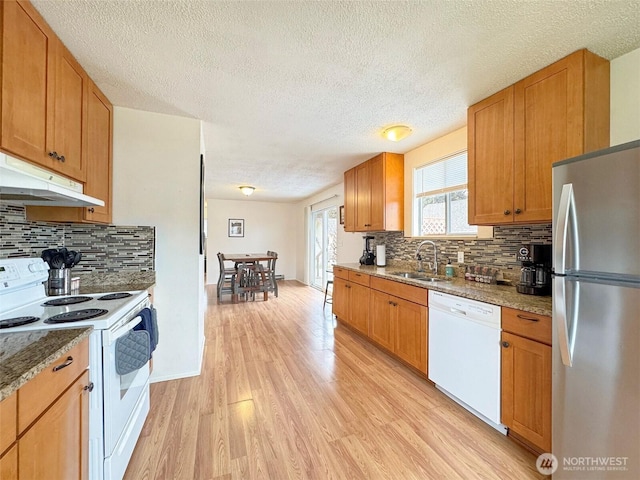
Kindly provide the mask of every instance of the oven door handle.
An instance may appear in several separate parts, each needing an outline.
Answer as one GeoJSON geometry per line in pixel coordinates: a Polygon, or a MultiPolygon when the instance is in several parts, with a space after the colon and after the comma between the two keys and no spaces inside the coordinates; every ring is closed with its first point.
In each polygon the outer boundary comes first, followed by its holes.
{"type": "Polygon", "coordinates": [[[109,346],[115,343],[117,339],[125,335],[132,330],[138,325],[142,322],[142,318],[139,314],[136,317],[132,318],[130,322],[128,322],[124,325],[116,330],[112,331],[108,330],[105,331],[106,335],[106,342],[109,346]]]}

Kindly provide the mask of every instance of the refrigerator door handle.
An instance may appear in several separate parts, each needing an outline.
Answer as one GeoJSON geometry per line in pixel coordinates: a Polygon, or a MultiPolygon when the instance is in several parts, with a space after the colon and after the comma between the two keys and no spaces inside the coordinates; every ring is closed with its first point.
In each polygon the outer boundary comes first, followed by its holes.
{"type": "Polygon", "coordinates": [[[556,276],[554,279],[554,289],[553,296],[554,318],[557,322],[559,347],[563,364],[568,367],[572,367],[572,363],[577,331],[580,287],[578,281],[572,280],[575,285],[575,290],[571,312],[567,312],[567,306],[566,277],[560,277],[556,276]],[[570,314],[571,322],[567,321],[570,314]]]}
{"type": "Polygon", "coordinates": [[[573,269],[578,270],[579,249],[575,203],[572,184],[566,184],[562,186],[555,231],[553,261],[554,274],[566,275],[567,259],[567,244],[569,232],[569,228],[571,228],[572,239],[574,248],[573,269]]]}

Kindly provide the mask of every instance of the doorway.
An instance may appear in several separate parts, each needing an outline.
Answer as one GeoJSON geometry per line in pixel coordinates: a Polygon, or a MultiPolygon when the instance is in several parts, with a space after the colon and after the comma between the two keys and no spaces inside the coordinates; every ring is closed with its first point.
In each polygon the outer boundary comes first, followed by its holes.
{"type": "Polygon", "coordinates": [[[312,212],[312,223],[313,229],[312,234],[313,242],[313,246],[311,266],[311,285],[322,290],[325,288],[327,280],[333,279],[332,266],[337,262],[337,241],[338,219],[338,208],[335,206],[312,212]]]}

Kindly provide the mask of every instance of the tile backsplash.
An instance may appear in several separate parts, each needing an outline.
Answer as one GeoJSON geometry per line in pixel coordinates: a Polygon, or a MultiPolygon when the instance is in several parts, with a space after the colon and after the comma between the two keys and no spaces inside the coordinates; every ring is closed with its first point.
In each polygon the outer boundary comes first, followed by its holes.
{"type": "Polygon", "coordinates": [[[31,257],[39,257],[43,249],[65,247],[82,253],[82,261],[73,270],[74,274],[99,273],[117,273],[125,271],[154,271],[155,247],[155,227],[143,226],[125,226],[37,222],[26,220],[26,211],[25,206],[0,203],[0,258],[31,257]]]}
{"type": "MultiPolygon", "coordinates": [[[[543,224],[539,225],[507,226],[494,227],[494,238],[483,240],[450,240],[438,239],[434,240],[437,246],[438,262],[441,270],[449,258],[453,265],[457,267],[457,252],[462,251],[465,257],[465,265],[473,265],[494,267],[504,272],[505,276],[512,277],[518,276],[521,268],[520,264],[516,259],[517,250],[522,244],[531,243],[552,244],[551,224],[543,224]]],[[[402,232],[374,233],[376,244],[386,244],[386,258],[398,262],[415,262],[415,252],[422,239],[405,238],[402,232]]],[[[425,249],[428,258],[430,258],[431,247],[425,249]]]]}

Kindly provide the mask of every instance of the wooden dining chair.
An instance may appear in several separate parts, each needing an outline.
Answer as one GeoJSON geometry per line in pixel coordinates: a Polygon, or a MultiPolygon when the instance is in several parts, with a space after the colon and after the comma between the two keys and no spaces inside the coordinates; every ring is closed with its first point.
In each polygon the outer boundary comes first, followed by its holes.
{"type": "Polygon", "coordinates": [[[267,255],[274,257],[267,262],[267,268],[265,269],[265,273],[268,277],[269,285],[269,291],[273,292],[276,298],[278,295],[278,287],[276,279],[276,262],[278,258],[278,254],[273,251],[267,251],[267,255]]]}
{"type": "Polygon", "coordinates": [[[258,263],[254,264],[242,263],[237,265],[237,270],[232,287],[232,302],[237,303],[241,295],[246,300],[255,300],[256,293],[263,293],[263,299],[268,301],[269,283],[268,277],[265,273],[263,266],[258,263]]]}
{"type": "Polygon", "coordinates": [[[235,267],[229,267],[225,266],[225,261],[224,254],[218,252],[219,267],[220,271],[219,278],[217,284],[217,297],[219,304],[222,298],[222,294],[226,293],[229,294],[233,294],[233,285],[237,273],[235,267]]]}

